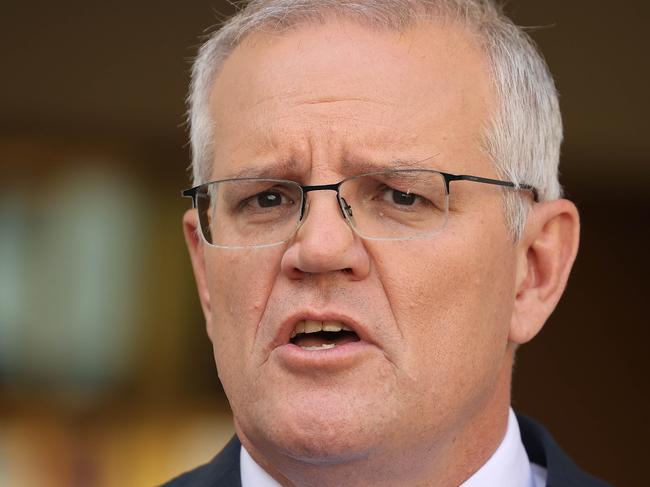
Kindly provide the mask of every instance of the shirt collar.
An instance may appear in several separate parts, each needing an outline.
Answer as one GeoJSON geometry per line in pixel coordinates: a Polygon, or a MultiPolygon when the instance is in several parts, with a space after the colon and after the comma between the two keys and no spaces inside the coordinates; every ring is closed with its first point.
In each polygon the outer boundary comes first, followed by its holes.
{"type": "MultiPolygon", "coordinates": [[[[519,427],[514,412],[510,408],[506,433],[498,448],[483,466],[461,485],[461,487],[492,487],[496,485],[503,487],[536,487],[536,479],[531,469],[531,465],[521,439],[519,427]]],[[[274,479],[255,462],[242,445],[240,455],[240,463],[242,487],[282,487],[274,479]]]]}
{"type": "Polygon", "coordinates": [[[247,451],[242,444],[240,454],[240,463],[241,481],[242,487],[281,487],[281,485],[256,463],[247,451]]]}
{"type": "Polygon", "coordinates": [[[522,441],[518,423],[514,411],[510,407],[506,433],[500,445],[484,465],[459,487],[491,487],[497,485],[501,487],[536,487],[536,480],[531,469],[531,465],[522,441]]]}

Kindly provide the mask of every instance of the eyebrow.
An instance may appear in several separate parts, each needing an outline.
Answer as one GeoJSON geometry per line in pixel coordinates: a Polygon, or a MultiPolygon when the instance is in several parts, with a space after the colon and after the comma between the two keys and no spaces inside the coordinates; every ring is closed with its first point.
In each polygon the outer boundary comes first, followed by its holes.
{"type": "MultiPolygon", "coordinates": [[[[429,164],[430,160],[438,155],[434,155],[421,159],[394,159],[387,162],[373,162],[363,159],[356,160],[342,159],[341,166],[342,173],[348,176],[353,176],[361,174],[398,169],[430,169],[429,164]]],[[[283,161],[275,162],[265,165],[245,167],[218,179],[220,180],[227,179],[255,178],[270,179],[299,179],[301,163],[294,159],[288,159],[283,161]]]]}
{"type": "Polygon", "coordinates": [[[288,175],[295,175],[298,171],[299,164],[296,160],[292,159],[281,161],[265,165],[245,167],[229,174],[221,179],[259,178],[268,179],[287,179],[288,175]]]}

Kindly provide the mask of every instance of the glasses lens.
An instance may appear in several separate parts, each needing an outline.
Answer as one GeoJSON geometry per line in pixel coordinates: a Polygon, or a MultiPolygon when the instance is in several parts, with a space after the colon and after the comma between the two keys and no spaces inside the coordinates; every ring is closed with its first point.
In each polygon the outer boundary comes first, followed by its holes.
{"type": "Polygon", "coordinates": [[[448,201],[444,177],[440,173],[423,170],[398,170],[364,175],[346,180],[340,187],[340,197],[344,200],[343,208],[350,207],[344,212],[350,223],[362,237],[373,239],[414,239],[428,236],[446,226],[448,201]]]}
{"type": "Polygon", "coordinates": [[[239,179],[210,183],[203,186],[197,194],[197,205],[200,223],[204,238],[210,245],[229,248],[268,246],[286,241],[295,231],[299,223],[302,200],[302,190],[298,184],[288,181],[260,179],[239,179]]]}

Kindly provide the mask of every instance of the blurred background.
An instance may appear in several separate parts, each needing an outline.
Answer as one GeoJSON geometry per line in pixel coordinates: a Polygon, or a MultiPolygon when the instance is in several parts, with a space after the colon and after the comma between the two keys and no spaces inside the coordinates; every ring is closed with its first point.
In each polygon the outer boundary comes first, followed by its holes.
{"type": "MultiPolygon", "coordinates": [[[[181,215],[190,202],[180,199],[180,190],[188,186],[189,153],[182,119],[190,63],[203,33],[234,8],[227,2],[197,0],[192,2],[138,1],[93,2],[70,0],[59,2],[4,0],[0,22],[0,486],[152,486],[211,458],[232,433],[230,413],[217,379],[181,231],[181,215]]],[[[556,76],[567,126],[561,177],[568,195],[580,206],[583,222],[582,248],[566,296],[540,336],[519,353],[513,391],[515,408],[544,422],[568,453],[584,468],[618,486],[647,486],[648,388],[648,312],[650,143],[647,22],[650,17],[649,3],[639,0],[616,4],[583,0],[511,0],[506,8],[518,23],[530,27],[556,76]]]]}

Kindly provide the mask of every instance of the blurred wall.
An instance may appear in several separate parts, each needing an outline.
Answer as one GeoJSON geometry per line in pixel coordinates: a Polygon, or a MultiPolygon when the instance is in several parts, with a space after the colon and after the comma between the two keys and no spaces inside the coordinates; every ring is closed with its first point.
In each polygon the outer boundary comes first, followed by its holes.
{"type": "MultiPolygon", "coordinates": [[[[180,190],[190,183],[186,170],[189,160],[183,114],[189,64],[204,31],[233,8],[224,2],[115,2],[97,5],[79,1],[26,3],[6,1],[0,21],[0,349],[0,485],[152,485],[211,457],[232,432],[228,408],[217,380],[181,232],[180,218],[188,203],[180,199],[180,190]]],[[[514,384],[514,406],[544,422],[581,466],[617,485],[644,486],[645,437],[650,433],[644,416],[650,408],[645,347],[648,340],[647,298],[650,159],[647,44],[644,37],[647,3],[635,0],[617,8],[606,2],[512,0],[507,9],[520,24],[530,26],[555,75],[561,92],[566,131],[562,172],[567,195],[579,205],[583,222],[582,248],[565,297],[540,336],[519,352],[514,384]]]]}

